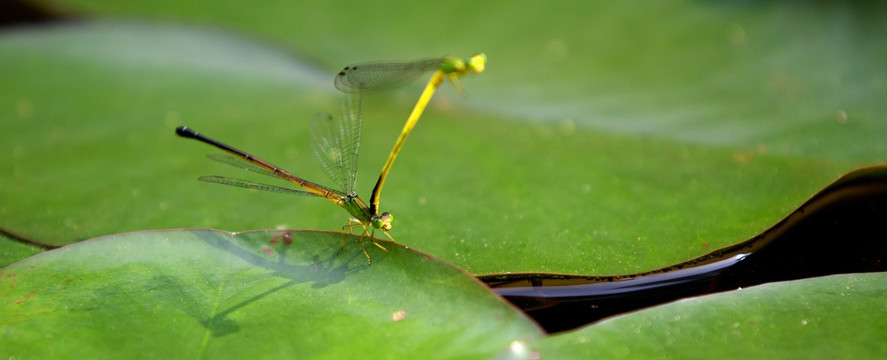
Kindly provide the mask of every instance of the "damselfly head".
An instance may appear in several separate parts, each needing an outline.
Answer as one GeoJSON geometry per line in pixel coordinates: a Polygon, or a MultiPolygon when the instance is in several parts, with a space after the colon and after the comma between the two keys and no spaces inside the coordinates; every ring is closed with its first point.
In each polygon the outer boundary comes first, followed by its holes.
{"type": "Polygon", "coordinates": [[[485,64],[487,59],[485,53],[479,53],[474,55],[469,58],[469,66],[474,72],[478,73],[483,72],[485,68],[485,64]]]}
{"type": "Polygon", "coordinates": [[[392,229],[392,224],[393,216],[390,212],[385,212],[381,214],[372,218],[372,227],[382,230],[386,232],[392,229]]]}

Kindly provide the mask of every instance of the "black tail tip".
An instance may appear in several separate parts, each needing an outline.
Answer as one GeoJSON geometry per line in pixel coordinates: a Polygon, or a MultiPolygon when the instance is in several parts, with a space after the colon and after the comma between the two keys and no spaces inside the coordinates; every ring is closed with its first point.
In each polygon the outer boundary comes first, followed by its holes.
{"type": "Polygon", "coordinates": [[[189,138],[193,138],[196,134],[196,132],[185,126],[180,126],[175,129],[177,135],[183,137],[189,138]]]}

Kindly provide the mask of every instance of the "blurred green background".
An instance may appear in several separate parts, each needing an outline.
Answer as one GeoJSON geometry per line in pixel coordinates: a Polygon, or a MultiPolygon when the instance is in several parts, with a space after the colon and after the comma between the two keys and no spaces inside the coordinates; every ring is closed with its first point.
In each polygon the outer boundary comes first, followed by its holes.
{"type": "MultiPolygon", "coordinates": [[[[232,1],[70,1],[38,2],[54,11],[75,16],[73,21],[46,25],[7,27],[0,32],[0,169],[0,227],[52,244],[64,244],[101,235],[147,229],[210,227],[234,231],[280,227],[336,230],[345,224],[346,213],[325,201],[216,186],[195,181],[199,175],[250,176],[202,157],[216,150],[174,136],[174,127],[185,124],[319,183],[329,184],[310,152],[307,133],[310,116],[319,111],[337,112],[338,96],[331,78],[341,67],[355,62],[487,53],[487,71],[464,80],[467,98],[447,87],[437,94],[403,149],[382,194],[382,209],[396,215],[392,236],[401,243],[442,258],[475,274],[520,270],[616,275],[666,266],[748,238],[766,229],[842,173],[887,159],[885,6],[878,2],[673,1],[650,3],[447,2],[430,6],[424,3],[314,2],[271,1],[255,4],[232,1]]],[[[380,169],[423,84],[368,98],[357,191],[367,199],[380,169]]],[[[2,248],[8,258],[22,258],[19,246],[5,242],[2,248]]]]}

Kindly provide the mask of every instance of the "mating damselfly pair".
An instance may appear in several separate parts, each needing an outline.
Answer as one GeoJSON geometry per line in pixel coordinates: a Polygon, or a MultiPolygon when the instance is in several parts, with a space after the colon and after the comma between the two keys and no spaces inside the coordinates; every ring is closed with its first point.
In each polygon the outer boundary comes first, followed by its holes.
{"type": "Polygon", "coordinates": [[[336,75],[334,82],[336,88],[347,94],[344,98],[340,116],[336,118],[326,113],[317,114],[310,123],[309,134],[313,151],[325,173],[339,186],[335,189],[311,182],[236,148],[205,136],[185,126],[179,126],[175,131],[179,136],[194,139],[214,146],[228,153],[209,155],[210,159],[290,182],[302,189],[297,189],[220,176],[204,176],[197,179],[202,181],[272,192],[322,197],[343,208],[352,216],[343,228],[342,241],[340,252],[344,249],[344,232],[359,229],[363,231],[357,241],[370,265],[371,259],[361,240],[368,238],[375,246],[387,251],[374,237],[375,230],[379,230],[394,242],[388,231],[392,228],[393,216],[387,212],[378,213],[381,190],[393,163],[405,140],[417,122],[434,93],[444,80],[448,80],[461,90],[459,79],[469,74],[483,72],[487,56],[481,53],[466,59],[449,56],[439,58],[414,61],[370,62],[347,66],[336,75]],[[433,70],[434,72],[414,107],[392,149],[377,181],[368,204],[358,196],[354,188],[356,176],[363,116],[363,94],[387,90],[404,85],[433,70]]]}

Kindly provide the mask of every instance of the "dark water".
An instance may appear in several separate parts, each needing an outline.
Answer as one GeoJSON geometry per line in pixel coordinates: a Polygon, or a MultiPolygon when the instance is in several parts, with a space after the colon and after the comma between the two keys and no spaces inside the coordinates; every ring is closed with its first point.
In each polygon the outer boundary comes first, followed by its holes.
{"type": "Polygon", "coordinates": [[[29,1],[25,0],[3,0],[0,4],[0,28],[16,26],[17,25],[48,23],[54,21],[72,19],[72,15],[64,14],[59,10],[29,1]]]}
{"type": "Polygon", "coordinates": [[[732,290],[770,282],[801,279],[836,274],[887,271],[887,165],[858,169],[845,175],[818,193],[781,221],[753,238],[685,262],[650,272],[621,276],[585,276],[529,273],[479,276],[481,280],[536,320],[549,332],[569,330],[611,316],[688,297],[732,290]]]}

